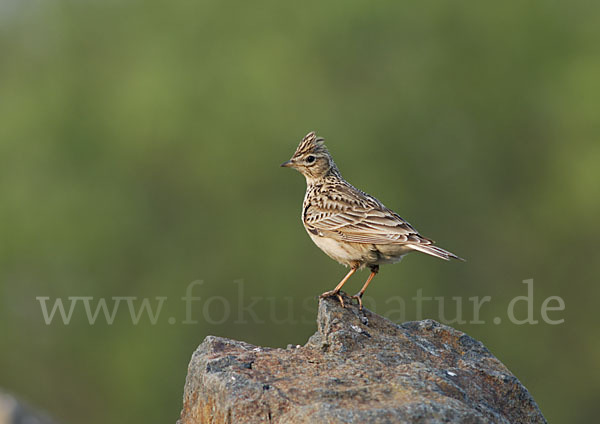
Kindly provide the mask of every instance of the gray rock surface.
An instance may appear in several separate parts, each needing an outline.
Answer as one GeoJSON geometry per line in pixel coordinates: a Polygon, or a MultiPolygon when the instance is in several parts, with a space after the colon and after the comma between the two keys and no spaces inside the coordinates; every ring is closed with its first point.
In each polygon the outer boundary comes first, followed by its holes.
{"type": "Polygon", "coordinates": [[[399,325],[366,310],[363,314],[354,306],[341,307],[335,298],[320,301],[318,317],[318,330],[303,347],[283,349],[267,348],[209,335],[193,354],[188,370],[184,394],[184,404],[178,424],[204,423],[449,423],[547,423],[530,394],[514,375],[479,342],[459,331],[431,320],[412,322],[399,325]]]}
{"type": "Polygon", "coordinates": [[[54,422],[43,414],[35,411],[28,406],[19,401],[14,397],[0,390],[0,424],[53,424],[54,422]]]}

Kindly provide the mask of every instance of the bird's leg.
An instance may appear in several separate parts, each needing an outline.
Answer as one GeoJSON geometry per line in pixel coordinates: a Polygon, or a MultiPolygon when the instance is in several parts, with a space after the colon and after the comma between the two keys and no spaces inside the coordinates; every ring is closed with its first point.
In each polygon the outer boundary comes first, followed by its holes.
{"type": "Polygon", "coordinates": [[[371,266],[371,271],[372,271],[363,287],[362,288],[356,295],[352,296],[353,299],[357,299],[359,306],[359,310],[363,310],[362,301],[362,297],[364,293],[371,281],[378,272],[379,271],[379,267],[378,265],[375,265],[371,266]]]}
{"type": "Polygon", "coordinates": [[[320,298],[324,298],[332,296],[336,296],[339,300],[342,307],[344,307],[344,304],[342,296],[339,293],[342,287],[355,272],[357,271],[358,267],[352,267],[350,271],[348,273],[333,290],[329,291],[326,292],[320,295],[320,298]]]}

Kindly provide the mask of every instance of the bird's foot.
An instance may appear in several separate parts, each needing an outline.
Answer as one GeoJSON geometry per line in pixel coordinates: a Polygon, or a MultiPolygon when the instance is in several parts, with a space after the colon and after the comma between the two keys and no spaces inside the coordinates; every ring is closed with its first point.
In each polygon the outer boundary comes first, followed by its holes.
{"type": "Polygon", "coordinates": [[[322,299],[330,297],[336,296],[340,303],[343,309],[345,305],[342,297],[339,290],[331,290],[326,292],[325,292],[320,295],[319,298],[322,299]]]}
{"type": "Polygon", "coordinates": [[[358,303],[359,309],[361,311],[363,310],[362,299],[362,293],[361,295],[360,293],[350,297],[352,298],[350,299],[356,299],[358,303]]]}

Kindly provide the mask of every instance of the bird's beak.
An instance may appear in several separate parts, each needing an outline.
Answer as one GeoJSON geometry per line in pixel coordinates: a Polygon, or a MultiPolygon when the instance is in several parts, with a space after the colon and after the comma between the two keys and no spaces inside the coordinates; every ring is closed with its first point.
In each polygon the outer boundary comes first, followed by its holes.
{"type": "Polygon", "coordinates": [[[287,161],[281,164],[281,167],[292,167],[293,165],[292,161],[290,160],[287,161]]]}

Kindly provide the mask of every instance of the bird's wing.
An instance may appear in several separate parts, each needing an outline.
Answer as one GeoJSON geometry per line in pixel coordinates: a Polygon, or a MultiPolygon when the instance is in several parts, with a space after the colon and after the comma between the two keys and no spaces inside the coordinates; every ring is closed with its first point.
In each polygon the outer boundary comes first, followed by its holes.
{"type": "Polygon", "coordinates": [[[313,233],[343,241],[372,244],[405,244],[428,245],[434,242],[422,236],[406,221],[386,207],[373,197],[361,192],[353,187],[344,187],[333,191],[331,190],[325,195],[319,197],[306,206],[304,213],[304,222],[308,230],[313,233]]]}

